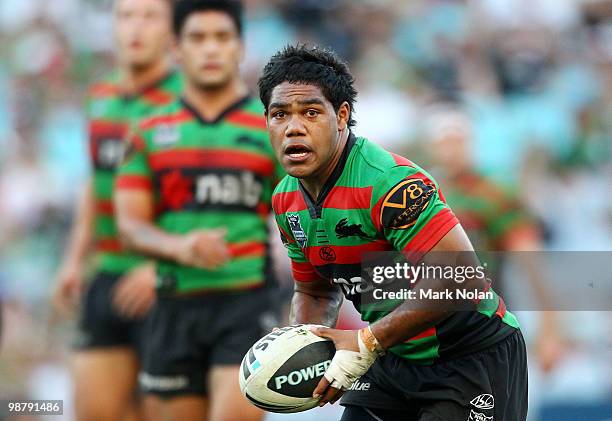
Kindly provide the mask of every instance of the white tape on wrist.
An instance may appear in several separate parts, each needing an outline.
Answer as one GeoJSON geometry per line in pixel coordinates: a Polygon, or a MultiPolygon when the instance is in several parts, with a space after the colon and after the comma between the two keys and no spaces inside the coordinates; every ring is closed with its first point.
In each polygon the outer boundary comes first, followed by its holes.
{"type": "Polygon", "coordinates": [[[326,379],[330,382],[331,386],[345,390],[349,389],[353,383],[367,371],[374,362],[378,355],[374,352],[369,351],[361,339],[359,334],[357,333],[359,347],[360,351],[358,352],[346,350],[337,350],[331,363],[324,375],[326,379]]]}

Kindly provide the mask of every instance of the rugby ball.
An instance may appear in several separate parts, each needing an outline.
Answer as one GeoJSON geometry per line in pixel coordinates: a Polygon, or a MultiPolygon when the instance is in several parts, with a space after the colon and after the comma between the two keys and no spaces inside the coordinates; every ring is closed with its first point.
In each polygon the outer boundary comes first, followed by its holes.
{"type": "Polygon", "coordinates": [[[314,325],[297,325],[281,328],[270,333],[262,338],[253,345],[243,359],[240,367],[239,380],[241,390],[244,395],[251,403],[260,408],[271,412],[286,413],[299,412],[314,408],[318,403],[318,399],[311,398],[313,392],[328,367],[335,353],[335,348],[333,342],[327,339],[319,337],[310,332],[309,328],[314,325]]]}

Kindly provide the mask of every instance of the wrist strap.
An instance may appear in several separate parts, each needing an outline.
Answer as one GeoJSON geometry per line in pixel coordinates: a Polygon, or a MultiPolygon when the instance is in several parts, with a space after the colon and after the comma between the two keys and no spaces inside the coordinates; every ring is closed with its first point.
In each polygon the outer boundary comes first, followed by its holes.
{"type": "Polygon", "coordinates": [[[359,331],[359,336],[361,340],[365,346],[369,351],[378,355],[384,355],[385,351],[377,339],[372,332],[370,326],[367,326],[359,331]]]}

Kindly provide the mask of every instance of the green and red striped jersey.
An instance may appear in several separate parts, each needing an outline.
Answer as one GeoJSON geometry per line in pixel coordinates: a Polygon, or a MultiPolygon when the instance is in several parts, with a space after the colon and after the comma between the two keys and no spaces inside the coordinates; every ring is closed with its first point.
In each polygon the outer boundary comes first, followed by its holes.
{"type": "Polygon", "coordinates": [[[159,287],[180,293],[196,291],[216,291],[260,287],[269,278],[268,223],[272,190],[284,173],[275,157],[269,142],[262,106],[259,101],[246,97],[232,106],[214,121],[206,121],[184,98],[163,109],[154,117],[144,120],[130,138],[131,144],[116,182],[116,189],[147,189],[153,192],[157,206],[156,224],[168,233],[183,234],[193,231],[226,227],[228,232],[226,238],[233,258],[218,270],[206,270],[184,266],[172,261],[158,261],[159,287]]]}
{"type": "Polygon", "coordinates": [[[138,120],[152,114],[155,109],[172,102],[180,92],[182,83],[180,75],[175,71],[134,95],[126,95],[121,87],[119,73],[113,73],[104,80],[92,85],[89,91],[86,108],[89,121],[89,146],[93,172],[92,178],[95,207],[94,238],[96,254],[96,270],[114,273],[124,273],[143,261],[141,257],[122,249],[119,241],[112,202],[112,192],[117,168],[123,156],[126,136],[131,126],[135,125],[138,120]]]}
{"type": "Polygon", "coordinates": [[[469,170],[443,184],[447,201],[460,221],[476,251],[505,251],[512,250],[512,245],[518,243],[525,238],[539,238],[539,231],[536,223],[511,192],[496,184],[482,175],[469,170]]]}
{"type": "MultiPolygon", "coordinates": [[[[364,321],[372,323],[388,314],[392,309],[384,311],[361,305],[360,296],[367,286],[361,277],[362,253],[376,251],[400,251],[412,261],[417,261],[437,244],[459,221],[447,205],[437,184],[430,175],[407,159],[389,152],[363,138],[356,138],[351,135],[339,163],[315,201],[296,178],[287,175],[278,185],[273,196],[273,207],[282,238],[292,262],[293,276],[296,281],[305,282],[327,280],[340,286],[346,298],[352,301],[364,321]]],[[[495,300],[480,301],[477,311],[457,312],[430,329],[403,343],[392,347],[390,351],[415,363],[429,364],[441,358],[467,353],[486,348],[511,334],[518,326],[516,318],[506,310],[502,299],[495,294],[495,300]]]]}

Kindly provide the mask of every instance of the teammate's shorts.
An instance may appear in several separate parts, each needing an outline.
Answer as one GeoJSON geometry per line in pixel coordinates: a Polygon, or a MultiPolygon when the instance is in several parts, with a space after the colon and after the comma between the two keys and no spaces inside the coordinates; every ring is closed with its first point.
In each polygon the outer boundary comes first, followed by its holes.
{"type": "MultiPolygon", "coordinates": [[[[239,365],[251,346],[274,326],[277,320],[275,308],[272,304],[270,290],[262,288],[256,290],[219,294],[205,294],[193,296],[159,296],[157,302],[146,321],[144,329],[144,351],[142,371],[139,377],[141,388],[143,392],[166,398],[184,395],[205,395],[207,374],[212,366],[239,365]]],[[[226,380],[237,383],[237,377],[226,380]]]]}
{"type": "Polygon", "coordinates": [[[379,358],[365,375],[360,378],[342,398],[341,402],[348,410],[342,421],[361,421],[368,414],[355,407],[371,409],[375,415],[378,409],[394,412],[378,415],[378,419],[386,421],[405,420],[432,421],[436,420],[453,421],[525,421],[527,413],[527,365],[525,344],[521,332],[517,330],[506,339],[483,351],[426,366],[416,365],[391,353],[379,358]]]}
{"type": "Polygon", "coordinates": [[[136,352],[140,352],[142,321],[126,318],[118,314],[112,302],[115,287],[121,276],[116,274],[100,272],[94,276],[83,297],[81,312],[75,344],[76,349],[84,350],[98,348],[125,346],[133,348],[136,352]]]}

